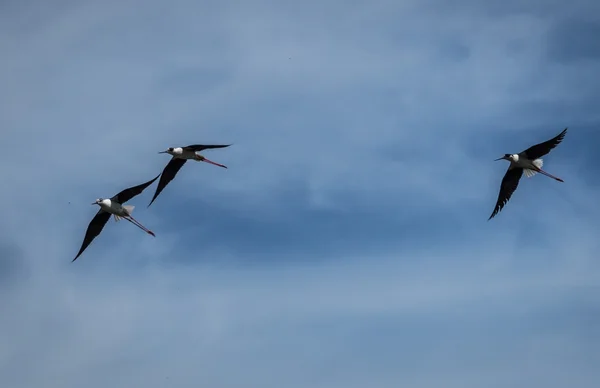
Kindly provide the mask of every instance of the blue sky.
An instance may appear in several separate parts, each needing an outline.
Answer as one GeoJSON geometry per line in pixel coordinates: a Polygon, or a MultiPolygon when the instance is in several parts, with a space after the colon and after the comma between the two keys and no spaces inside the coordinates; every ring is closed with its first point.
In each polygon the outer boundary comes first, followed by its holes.
{"type": "Polygon", "coordinates": [[[600,3],[593,1],[439,1],[169,1],[79,1],[33,1],[0,4],[0,120],[3,215],[0,219],[0,386],[12,387],[258,387],[262,388],[447,387],[594,387],[600,377],[599,239],[599,131],[600,3]],[[95,210],[89,203],[155,177],[169,160],[157,151],[193,143],[234,143],[229,149],[205,152],[206,157],[230,167],[226,170],[199,163],[188,164],[148,210],[155,185],[133,200],[136,218],[157,234],[155,240],[128,224],[111,222],[80,258],[71,264],[95,210]],[[545,158],[545,170],[566,180],[564,185],[542,176],[525,179],[502,212],[488,223],[507,163],[492,160],[554,136],[568,125],[566,140],[545,158]]]}

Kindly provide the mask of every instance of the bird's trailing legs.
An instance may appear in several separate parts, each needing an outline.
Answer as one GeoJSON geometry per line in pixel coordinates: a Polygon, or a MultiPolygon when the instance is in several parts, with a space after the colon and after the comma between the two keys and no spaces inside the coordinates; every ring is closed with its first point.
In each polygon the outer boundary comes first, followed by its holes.
{"type": "Polygon", "coordinates": [[[201,161],[209,163],[220,167],[227,168],[227,166],[217,163],[208,159],[203,156],[199,155],[196,154],[196,156],[195,160],[197,161],[201,161]]]}
{"type": "Polygon", "coordinates": [[[537,172],[538,172],[551,178],[563,183],[565,182],[561,179],[548,173],[544,171],[540,168],[537,168],[537,172]]]}
{"type": "Polygon", "coordinates": [[[125,219],[141,229],[147,233],[155,237],[155,234],[150,230],[145,227],[131,216],[130,214],[129,216],[125,217],[119,217],[125,219]]]}

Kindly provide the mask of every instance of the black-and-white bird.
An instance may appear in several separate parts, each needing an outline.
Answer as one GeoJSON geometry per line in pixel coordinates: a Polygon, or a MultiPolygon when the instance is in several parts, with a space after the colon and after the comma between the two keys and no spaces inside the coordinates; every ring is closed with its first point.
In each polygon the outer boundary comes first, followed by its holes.
{"type": "Polygon", "coordinates": [[[516,189],[524,172],[528,178],[540,173],[561,182],[565,181],[542,170],[543,162],[541,157],[547,154],[563,140],[568,128],[565,128],[562,132],[555,137],[549,140],[531,147],[517,154],[506,154],[502,157],[495,160],[508,160],[510,164],[506,173],[502,181],[497,201],[494,210],[488,220],[497,215],[507,203],[516,189]]]}
{"type": "Polygon", "coordinates": [[[112,214],[116,222],[123,218],[140,228],[150,235],[155,236],[153,232],[146,228],[131,216],[134,206],[123,204],[141,193],[159,177],[158,174],[155,178],[147,182],[124,190],[109,199],[100,198],[93,202],[92,205],[98,204],[100,208],[88,226],[82,245],[77,255],[72,261],[76,260],[96,237],[100,234],[112,214]]]}
{"type": "Polygon", "coordinates": [[[148,206],[150,206],[161,192],[174,178],[183,165],[185,164],[187,160],[193,160],[201,162],[206,162],[220,167],[227,168],[226,166],[212,161],[197,153],[203,150],[229,147],[231,145],[205,145],[197,144],[183,147],[169,148],[165,151],[159,152],[160,153],[167,153],[173,156],[172,158],[163,171],[154,195],[148,206]]]}

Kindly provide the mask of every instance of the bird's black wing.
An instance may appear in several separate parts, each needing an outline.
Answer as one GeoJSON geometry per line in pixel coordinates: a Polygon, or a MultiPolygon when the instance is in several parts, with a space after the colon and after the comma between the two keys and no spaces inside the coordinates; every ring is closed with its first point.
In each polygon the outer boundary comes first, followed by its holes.
{"type": "Polygon", "coordinates": [[[488,221],[494,217],[506,204],[509,200],[516,189],[523,174],[523,168],[516,168],[508,169],[505,175],[502,180],[500,189],[497,201],[495,208],[488,221]]]}
{"type": "Polygon", "coordinates": [[[160,174],[156,176],[156,177],[149,181],[139,185],[125,189],[111,198],[111,201],[114,201],[120,204],[123,204],[140,194],[160,176],[160,174]]]}
{"type": "Polygon", "coordinates": [[[568,128],[565,128],[560,134],[553,138],[549,140],[539,144],[533,146],[522,152],[522,153],[526,155],[529,160],[534,160],[539,158],[547,154],[554,148],[559,144],[560,144],[564,137],[566,133],[568,128]]]}
{"type": "Polygon", "coordinates": [[[107,222],[110,218],[111,214],[100,209],[91,221],[88,227],[81,247],[77,255],[72,261],[73,262],[78,258],[89,245],[101,232],[107,222]]]}
{"type": "Polygon", "coordinates": [[[155,193],[148,207],[152,204],[157,197],[170,181],[172,181],[182,166],[186,163],[186,159],[172,158],[164,169],[162,173],[155,193]]]}
{"type": "Polygon", "coordinates": [[[182,148],[186,151],[190,151],[197,152],[207,149],[212,149],[229,147],[232,144],[226,145],[208,145],[197,144],[193,145],[189,145],[182,148]]]}

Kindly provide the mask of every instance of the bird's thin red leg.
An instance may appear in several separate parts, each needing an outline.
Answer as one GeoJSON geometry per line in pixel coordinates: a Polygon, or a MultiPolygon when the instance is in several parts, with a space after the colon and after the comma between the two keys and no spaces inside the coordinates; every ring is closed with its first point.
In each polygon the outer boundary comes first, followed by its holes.
{"type": "Polygon", "coordinates": [[[224,168],[226,168],[228,167],[224,165],[210,160],[202,156],[198,155],[197,154],[195,159],[198,161],[202,161],[217,166],[224,168]]]}
{"type": "Polygon", "coordinates": [[[130,214],[129,216],[125,217],[124,218],[133,224],[137,226],[141,229],[145,231],[147,233],[155,237],[155,234],[150,230],[145,227],[131,216],[130,214]]]}
{"type": "Polygon", "coordinates": [[[538,168],[538,172],[551,178],[564,183],[564,181],[563,180],[548,173],[544,171],[540,168],[538,168]]]}

